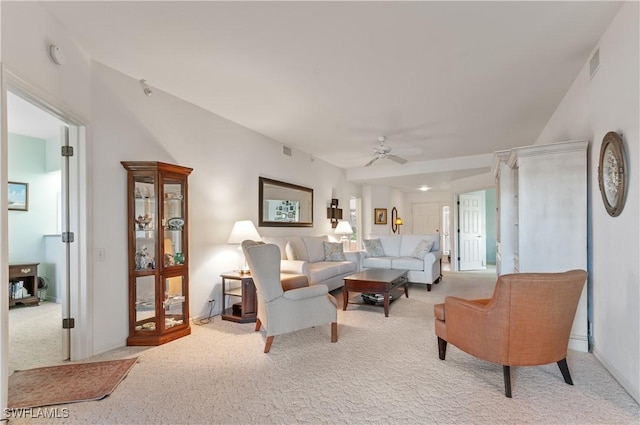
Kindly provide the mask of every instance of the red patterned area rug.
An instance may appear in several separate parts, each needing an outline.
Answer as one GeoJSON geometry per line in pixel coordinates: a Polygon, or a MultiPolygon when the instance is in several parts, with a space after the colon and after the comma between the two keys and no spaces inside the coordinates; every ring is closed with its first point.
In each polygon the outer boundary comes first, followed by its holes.
{"type": "Polygon", "coordinates": [[[101,399],[109,395],[124,378],[136,362],[137,358],[119,360],[71,364],[38,368],[14,372],[9,378],[8,393],[8,408],[22,408],[37,407],[101,399]]]}

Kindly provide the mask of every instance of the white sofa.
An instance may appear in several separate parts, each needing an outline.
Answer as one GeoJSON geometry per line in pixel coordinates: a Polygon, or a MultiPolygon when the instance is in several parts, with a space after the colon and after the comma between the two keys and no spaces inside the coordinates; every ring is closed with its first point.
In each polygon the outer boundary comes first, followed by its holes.
{"type": "Polygon", "coordinates": [[[324,242],[331,242],[328,236],[289,236],[267,237],[261,238],[265,243],[274,244],[280,248],[281,258],[281,273],[288,274],[306,275],[309,285],[323,284],[327,285],[329,291],[342,287],[344,283],[343,278],[360,270],[360,252],[345,252],[345,261],[325,261],[324,242]],[[288,241],[294,246],[299,258],[298,260],[287,260],[286,247],[288,241]]]}
{"type": "Polygon", "coordinates": [[[394,269],[403,269],[408,270],[407,277],[410,282],[427,284],[427,290],[430,291],[432,284],[438,283],[442,279],[441,270],[440,234],[435,234],[409,235],[386,235],[372,236],[367,239],[380,239],[384,252],[384,256],[372,257],[370,253],[366,253],[362,256],[361,263],[361,269],[373,268],[394,269]],[[416,249],[422,240],[434,242],[430,252],[425,255],[422,260],[413,256],[416,249]]]}

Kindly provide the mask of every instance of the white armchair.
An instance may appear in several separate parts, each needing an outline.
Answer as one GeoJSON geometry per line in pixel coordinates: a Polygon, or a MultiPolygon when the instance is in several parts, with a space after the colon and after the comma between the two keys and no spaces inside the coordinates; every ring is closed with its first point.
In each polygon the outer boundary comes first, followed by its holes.
{"type": "Polygon", "coordinates": [[[337,342],[337,303],[334,297],[328,293],[327,285],[317,285],[284,291],[281,284],[280,273],[281,256],[278,246],[271,244],[260,244],[253,241],[243,241],[242,246],[256,287],[258,299],[258,310],[255,330],[259,331],[264,324],[267,337],[264,352],[269,353],[274,336],[331,322],[331,342],[337,342]]]}

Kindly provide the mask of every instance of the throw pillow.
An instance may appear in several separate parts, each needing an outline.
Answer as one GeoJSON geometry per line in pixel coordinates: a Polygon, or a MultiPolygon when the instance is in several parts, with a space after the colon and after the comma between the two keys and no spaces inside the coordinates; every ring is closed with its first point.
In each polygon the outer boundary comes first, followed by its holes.
{"type": "Polygon", "coordinates": [[[287,259],[288,260],[292,261],[299,260],[299,256],[297,250],[293,244],[289,241],[288,240],[285,246],[285,252],[287,259]]]}
{"type": "Polygon", "coordinates": [[[323,242],[325,255],[325,261],[331,261],[329,262],[340,261],[345,261],[346,259],[343,251],[343,247],[342,243],[323,242]]]}
{"type": "Polygon", "coordinates": [[[416,247],[413,254],[413,257],[420,259],[424,259],[425,255],[431,251],[435,242],[431,241],[422,240],[416,247]]]}
{"type": "Polygon", "coordinates": [[[382,244],[380,239],[365,239],[364,242],[365,249],[369,257],[384,257],[385,255],[382,244]]]}

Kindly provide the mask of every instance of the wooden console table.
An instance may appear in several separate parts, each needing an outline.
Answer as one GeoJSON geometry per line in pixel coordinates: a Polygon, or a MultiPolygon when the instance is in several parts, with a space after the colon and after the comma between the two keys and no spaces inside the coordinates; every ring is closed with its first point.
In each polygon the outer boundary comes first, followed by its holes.
{"type": "Polygon", "coordinates": [[[9,264],[9,307],[13,306],[18,303],[39,305],[38,289],[37,268],[39,263],[25,263],[23,264],[9,264]],[[25,288],[30,295],[25,297],[21,296],[22,294],[14,298],[16,285],[20,285],[22,281],[22,287],[25,288]]]}

